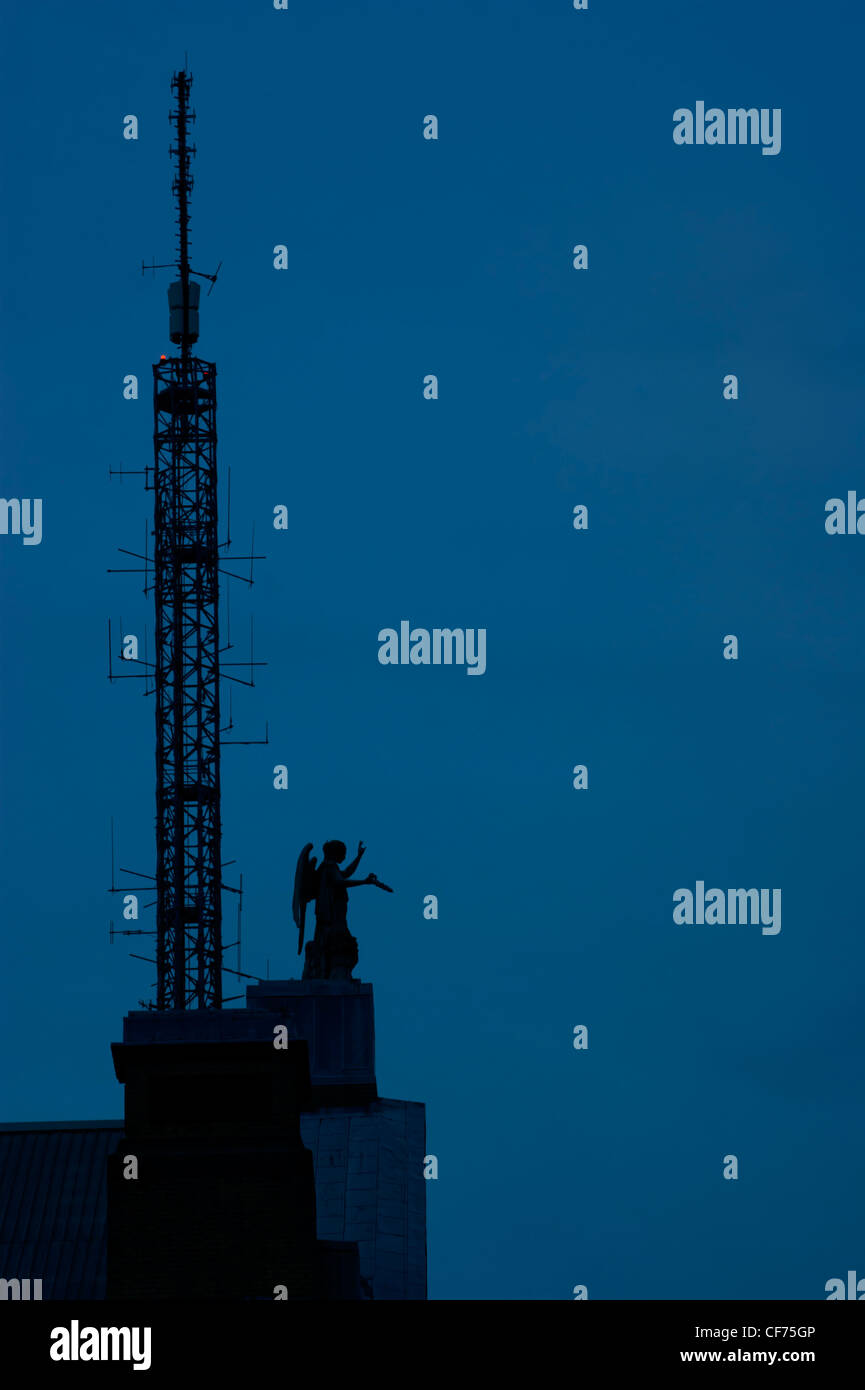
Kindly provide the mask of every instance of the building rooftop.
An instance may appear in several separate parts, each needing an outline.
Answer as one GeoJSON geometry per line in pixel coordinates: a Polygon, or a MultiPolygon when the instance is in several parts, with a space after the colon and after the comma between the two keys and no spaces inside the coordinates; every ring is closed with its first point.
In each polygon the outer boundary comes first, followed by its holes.
{"type": "Polygon", "coordinates": [[[43,1279],[43,1298],[102,1299],[105,1295],[106,1261],[106,1160],[124,1130],[121,1120],[0,1123],[0,1278],[43,1279]]]}

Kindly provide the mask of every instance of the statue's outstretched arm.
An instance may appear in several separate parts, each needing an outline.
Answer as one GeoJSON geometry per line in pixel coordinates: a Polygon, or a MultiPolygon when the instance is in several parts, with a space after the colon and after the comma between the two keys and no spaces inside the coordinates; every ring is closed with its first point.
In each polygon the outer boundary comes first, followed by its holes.
{"type": "Polygon", "coordinates": [[[345,887],[360,886],[372,884],[388,892],[393,892],[394,890],[379,880],[376,875],[371,873],[366,878],[359,880],[347,880],[343,883],[345,887]]]}

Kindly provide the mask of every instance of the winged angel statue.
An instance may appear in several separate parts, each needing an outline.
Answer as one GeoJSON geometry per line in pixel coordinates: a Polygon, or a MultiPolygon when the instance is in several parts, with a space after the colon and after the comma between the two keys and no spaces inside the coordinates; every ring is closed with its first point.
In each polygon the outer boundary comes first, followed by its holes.
{"type": "Polygon", "coordinates": [[[388,892],[394,891],[371,873],[357,880],[352,877],[365,851],[363,842],[359,842],[357,855],[345,869],[340,868],[348,850],[342,841],[331,840],[324,843],[322,862],[317,866],[316,856],[310,854],[314,844],[305,845],[298,858],[295,874],[292,913],[299,932],[298,955],[303,951],[306,905],[314,900],[316,924],[313,940],[307,943],[303,979],[349,979],[358,959],[357,942],[347,928],[348,888],[372,884],[388,892]]]}

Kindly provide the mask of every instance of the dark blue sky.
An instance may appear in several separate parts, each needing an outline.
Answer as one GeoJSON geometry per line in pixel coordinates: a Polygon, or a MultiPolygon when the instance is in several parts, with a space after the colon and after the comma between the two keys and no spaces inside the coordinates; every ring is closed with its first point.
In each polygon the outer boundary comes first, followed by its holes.
{"type": "Polygon", "coordinates": [[[251,595],[233,586],[234,642],[254,611],[260,683],[233,698],[238,737],[271,732],[270,745],[224,752],[224,854],[244,876],[244,970],[284,978],[298,969],[290,899],[294,859],[306,839],[368,842],[366,862],[396,893],[357,892],[350,910],[363,979],[375,981],[379,1091],[424,1103],[441,1177],[428,1185],[431,1297],[567,1299],[578,1282],[595,1298],[816,1298],[850,1267],[865,1271],[861,912],[865,538],[825,535],[825,500],[864,487],[860,8],[853,4],[731,0],[725,7],[595,0],[580,14],[565,0],[293,0],[285,13],[262,1],[183,0],[158,8],[50,0],[4,19],[2,495],[44,499],[43,544],[0,536],[0,802],[2,931],[0,1119],[111,1118],[123,1112],[108,1045],[150,986],[152,970],[108,943],[109,817],[115,816],[122,864],[153,871],[154,709],[137,684],[106,682],[106,618],[140,634],[153,617],[138,576],[108,575],[120,545],[139,550],[152,501],[134,479],[108,481],[108,467],[143,468],[151,457],[150,363],[167,351],[166,273],[142,279],[140,261],[174,256],[169,79],[188,51],[197,116],[192,265],[223,272],[202,313],[201,355],[218,362],[220,470],[232,469],[232,536],[267,553],[251,595]],[[379,665],[377,631],[404,618],[416,626],[486,627],[487,673],[379,665]],[[782,152],[673,145],[672,111],[696,104],[782,108],[782,152]],[[695,884],[782,888],[782,932],[673,925],[673,891],[695,884]],[[571,268],[574,243],[589,245],[589,272],[571,268]],[[739,662],[721,659],[725,633],[740,637],[739,662]],[[272,790],[274,764],[288,764],[290,791],[272,790]],[[422,400],[424,374],[439,375],[440,400],[422,400]],[[572,530],[574,504],[589,505],[589,531],[572,530]],[[739,1156],[739,1181],[721,1179],[724,1154],[739,1156]],[[135,372],[142,399],[123,401],[123,376],[135,372]],[[276,504],[290,506],[289,531],[270,528],[276,504]],[[439,116],[439,141],[421,139],[425,114],[439,116]],[[140,118],[138,142],[121,139],[126,113],[140,118]],[[589,790],[571,788],[576,762],[589,765],[589,790]],[[739,375],[740,400],[721,399],[728,372],[739,375]],[[290,269],[273,270],[274,244],[289,246],[290,269]],[[439,921],[421,916],[426,893],[439,895],[439,921]],[[571,1047],[579,1023],[589,1026],[589,1051],[571,1047]]]}

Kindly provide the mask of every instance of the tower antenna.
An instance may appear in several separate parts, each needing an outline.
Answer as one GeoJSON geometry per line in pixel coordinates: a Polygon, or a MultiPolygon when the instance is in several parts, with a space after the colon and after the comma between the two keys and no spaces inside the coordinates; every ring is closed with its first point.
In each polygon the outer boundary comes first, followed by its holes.
{"type": "Polygon", "coordinates": [[[216,366],[191,354],[199,335],[199,285],[189,277],[189,228],[193,146],[189,143],[191,75],[183,69],[173,75],[175,141],[169,150],[176,163],[172,190],[176,199],[179,279],[168,288],[170,339],[182,352],[154,363],[154,585],[156,616],[155,678],[157,751],[157,920],[156,924],[157,1010],[222,1007],[222,951],[219,699],[219,555],[217,531],[216,366]]]}
{"type": "MultiPolygon", "coordinates": [[[[222,891],[236,891],[222,881],[220,792],[220,742],[268,742],[264,740],[220,740],[220,679],[237,680],[220,666],[248,665],[250,685],[254,683],[252,669],[264,662],[221,662],[219,627],[220,574],[252,582],[220,566],[216,444],[216,364],[193,354],[199,331],[200,277],[215,283],[217,275],[194,270],[189,263],[190,196],[193,188],[190,95],[193,78],[185,68],[175,73],[170,84],[175,100],[169,119],[175,131],[169,154],[175,162],[172,190],[176,206],[177,258],[170,265],[178,275],[168,288],[170,341],[180,349],[178,356],[163,355],[153,366],[154,406],[154,464],[145,470],[146,486],[154,492],[153,550],[133,555],[144,562],[145,594],[153,593],[155,602],[155,652],[153,660],[135,661],[146,681],[145,693],[155,695],[156,745],[156,862],[154,875],[139,875],[155,884],[155,930],[112,930],[112,934],[155,936],[156,1010],[219,1009],[223,1006],[222,972],[236,973],[223,964],[222,891]]],[[[109,624],[109,677],[119,679],[110,666],[111,632],[109,624]]],[[[115,884],[112,870],[112,892],[125,891],[115,884]]]]}

